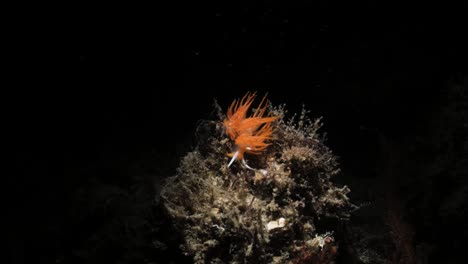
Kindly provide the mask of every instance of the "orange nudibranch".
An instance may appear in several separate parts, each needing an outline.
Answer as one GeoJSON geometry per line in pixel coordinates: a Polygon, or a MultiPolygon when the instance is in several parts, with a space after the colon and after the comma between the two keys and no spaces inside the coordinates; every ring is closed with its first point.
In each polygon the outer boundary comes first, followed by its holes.
{"type": "Polygon", "coordinates": [[[270,144],[265,142],[270,139],[273,130],[271,123],[279,117],[275,116],[270,116],[264,117],[267,106],[265,102],[266,97],[265,95],[253,114],[249,117],[247,117],[247,113],[257,94],[247,92],[243,98],[239,100],[234,100],[227,112],[227,117],[223,122],[227,134],[231,139],[235,141],[236,151],[227,155],[232,158],[228,166],[232,164],[234,160],[242,160],[244,164],[249,168],[244,159],[244,153],[255,154],[259,154],[270,144]]]}

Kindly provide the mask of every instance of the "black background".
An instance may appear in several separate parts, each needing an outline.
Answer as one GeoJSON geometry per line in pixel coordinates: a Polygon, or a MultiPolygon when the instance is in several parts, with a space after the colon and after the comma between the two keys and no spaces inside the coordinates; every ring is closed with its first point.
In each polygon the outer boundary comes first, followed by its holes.
{"type": "MultiPolygon", "coordinates": [[[[225,111],[233,99],[243,96],[246,91],[257,91],[260,96],[266,93],[274,105],[285,103],[290,112],[299,111],[304,103],[312,118],[322,117],[328,145],[341,160],[343,175],[339,182],[351,186],[359,179],[381,180],[373,168],[378,159],[378,135],[383,135],[397,146],[418,139],[424,141],[431,132],[433,120],[451,100],[446,89],[451,80],[458,82],[467,76],[466,28],[463,22],[463,4],[439,6],[426,3],[419,6],[399,5],[393,2],[369,1],[365,3],[322,1],[250,1],[227,4],[195,3],[177,3],[173,5],[87,7],[79,12],[78,29],[75,33],[76,49],[71,66],[56,64],[60,77],[49,73],[51,90],[45,89],[19,95],[22,105],[20,123],[25,124],[18,149],[18,163],[26,177],[26,184],[35,190],[24,194],[27,205],[32,205],[25,219],[37,223],[31,232],[25,231],[24,248],[14,230],[10,232],[13,259],[19,260],[37,256],[44,262],[91,262],[92,257],[77,257],[76,248],[85,249],[89,240],[110,218],[94,212],[91,217],[76,218],[95,200],[79,192],[93,187],[96,194],[110,186],[132,193],[131,186],[142,182],[132,174],[135,162],[149,168],[145,179],[148,197],[155,194],[156,182],[175,173],[179,158],[194,145],[193,134],[197,120],[212,118],[214,98],[225,111]]],[[[442,227],[434,216],[415,233],[434,232],[434,237],[417,237],[422,241],[435,245],[444,244],[437,239],[451,239],[443,229],[456,224],[449,221],[442,227]]],[[[117,262],[121,255],[112,251],[112,244],[105,252],[89,253],[117,262]]],[[[454,181],[441,186],[440,197],[451,192],[454,181]]],[[[140,253],[144,259],[159,259],[149,250],[140,253]]],[[[414,217],[408,221],[418,227],[420,218],[414,217]]],[[[367,197],[356,197],[357,201],[368,201],[367,197]]],[[[443,255],[441,248],[434,256],[443,255]]]]}

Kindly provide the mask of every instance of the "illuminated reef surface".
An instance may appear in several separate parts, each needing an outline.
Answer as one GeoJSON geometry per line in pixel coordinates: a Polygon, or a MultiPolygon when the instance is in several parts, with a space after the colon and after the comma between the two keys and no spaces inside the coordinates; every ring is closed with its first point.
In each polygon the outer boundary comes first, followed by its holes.
{"type": "Polygon", "coordinates": [[[175,176],[168,179],[161,192],[162,204],[174,228],[182,237],[182,251],[197,263],[301,263],[308,262],[333,263],[338,247],[334,237],[335,229],[341,221],[346,221],[356,206],[351,203],[347,195],[350,191],[349,187],[335,185],[331,179],[340,173],[336,158],[326,145],[319,132],[321,125],[320,119],[310,122],[304,109],[300,115],[286,119],[284,106],[271,109],[273,115],[281,117],[273,123],[274,133],[270,146],[261,155],[246,155],[247,162],[251,169],[240,162],[236,162],[228,168],[229,158],[225,155],[234,148],[232,141],[226,136],[222,123],[218,121],[203,121],[199,123],[196,133],[197,143],[196,148],[184,156],[175,176]]]}

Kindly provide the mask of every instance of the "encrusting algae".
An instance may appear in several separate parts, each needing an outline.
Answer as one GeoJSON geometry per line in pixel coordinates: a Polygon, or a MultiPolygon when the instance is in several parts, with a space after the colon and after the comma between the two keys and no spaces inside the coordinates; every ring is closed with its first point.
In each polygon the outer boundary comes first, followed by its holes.
{"type": "Polygon", "coordinates": [[[347,196],[350,191],[346,186],[338,187],[330,180],[340,172],[336,158],[324,144],[318,132],[321,126],[320,118],[313,122],[308,119],[305,110],[298,116],[286,118],[285,106],[268,106],[265,96],[252,114],[248,113],[255,98],[255,93],[247,93],[243,98],[232,102],[225,117],[218,106],[218,119],[202,121],[197,129],[197,146],[183,158],[175,176],[168,179],[160,194],[163,207],[173,226],[180,235],[182,251],[196,263],[333,263],[339,248],[334,236],[338,232],[337,225],[350,217],[350,212],[356,209],[347,196]],[[244,153],[255,154],[248,158],[254,169],[247,166],[244,159],[244,153]],[[245,166],[231,166],[234,160],[240,160],[245,166]],[[226,163],[226,153],[230,153],[231,161],[226,163]]]}

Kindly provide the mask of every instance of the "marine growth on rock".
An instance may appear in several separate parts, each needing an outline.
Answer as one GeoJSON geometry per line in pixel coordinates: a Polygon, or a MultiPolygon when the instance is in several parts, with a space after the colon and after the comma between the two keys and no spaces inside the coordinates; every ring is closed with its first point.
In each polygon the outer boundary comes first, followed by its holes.
{"type": "Polygon", "coordinates": [[[184,253],[192,257],[195,263],[333,263],[340,245],[334,236],[333,225],[323,223],[346,221],[355,207],[346,195],[351,191],[347,186],[336,186],[331,179],[340,173],[336,157],[324,142],[318,131],[322,125],[320,119],[312,121],[307,117],[308,112],[304,110],[296,115],[289,116],[284,106],[268,106],[264,97],[256,109],[251,109],[255,94],[249,93],[229,107],[225,116],[221,111],[217,120],[207,120],[200,122],[196,132],[198,141],[196,147],[183,158],[175,176],[169,178],[161,193],[161,197],[165,211],[183,240],[181,247],[184,253]],[[246,162],[231,162],[237,159],[246,162]]]}

